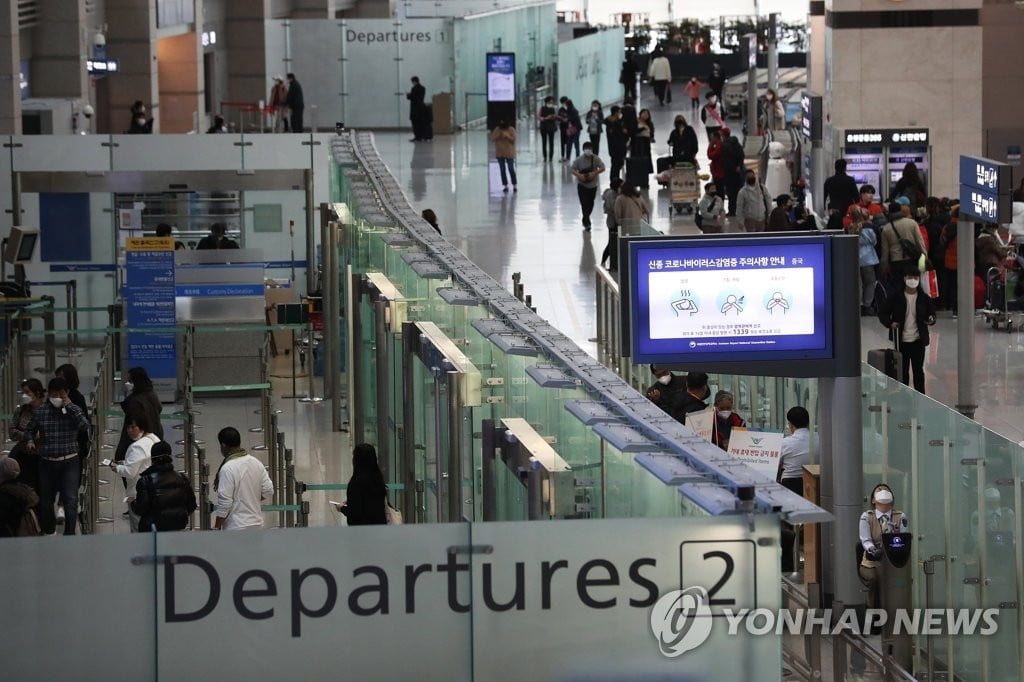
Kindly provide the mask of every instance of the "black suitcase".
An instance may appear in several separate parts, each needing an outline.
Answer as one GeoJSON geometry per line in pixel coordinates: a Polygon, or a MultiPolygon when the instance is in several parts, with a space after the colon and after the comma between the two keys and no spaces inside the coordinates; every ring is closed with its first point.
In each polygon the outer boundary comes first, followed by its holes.
{"type": "Polygon", "coordinates": [[[656,170],[658,174],[660,174],[668,170],[672,167],[673,163],[672,157],[661,157],[656,160],[656,170]]]}
{"type": "Polygon", "coordinates": [[[893,349],[873,349],[868,351],[867,363],[871,366],[877,369],[896,381],[902,381],[903,375],[903,361],[902,354],[893,349]]]}
{"type": "Polygon", "coordinates": [[[638,187],[646,189],[649,188],[649,177],[650,159],[647,157],[630,157],[626,159],[626,166],[625,181],[638,187]]]}

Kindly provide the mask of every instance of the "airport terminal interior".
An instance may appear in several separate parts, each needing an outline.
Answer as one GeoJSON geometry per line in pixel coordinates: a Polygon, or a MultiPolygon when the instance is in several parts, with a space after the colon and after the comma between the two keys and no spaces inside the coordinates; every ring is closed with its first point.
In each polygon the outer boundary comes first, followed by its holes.
{"type": "Polygon", "coordinates": [[[325,675],[373,679],[704,680],[1024,680],[1024,447],[1024,189],[1020,160],[1024,13],[1011,2],[911,0],[879,8],[851,0],[709,4],[546,0],[0,0],[0,323],[0,415],[7,425],[0,461],[0,556],[7,572],[0,655],[14,679],[180,679],[197,674],[266,680],[325,675]],[[740,215],[705,211],[719,158],[736,150],[740,215]],[[621,107],[645,122],[617,160],[612,158],[606,118],[621,107]],[[79,634],[57,652],[43,643],[62,622],[79,634]],[[110,666],[110,636],[133,633],[121,664],[110,666]],[[729,152],[712,143],[714,129],[732,131],[729,152]],[[597,150],[559,147],[564,133],[597,150]],[[553,158],[544,158],[544,130],[553,133],[553,158]],[[611,190],[612,165],[628,192],[611,190]]]}

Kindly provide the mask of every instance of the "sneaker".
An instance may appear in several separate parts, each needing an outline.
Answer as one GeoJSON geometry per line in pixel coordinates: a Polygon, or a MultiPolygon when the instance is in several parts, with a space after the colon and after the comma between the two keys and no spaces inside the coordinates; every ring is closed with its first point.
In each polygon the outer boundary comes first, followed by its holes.
{"type": "Polygon", "coordinates": [[[503,185],[503,192],[506,193],[510,190],[506,184],[504,187],[503,185]]]}
{"type": "Polygon", "coordinates": [[[517,192],[517,185],[513,185],[513,192],[517,192]]]}
{"type": "Polygon", "coordinates": [[[64,507],[61,505],[57,507],[56,520],[57,524],[64,524],[66,517],[64,507]]]}

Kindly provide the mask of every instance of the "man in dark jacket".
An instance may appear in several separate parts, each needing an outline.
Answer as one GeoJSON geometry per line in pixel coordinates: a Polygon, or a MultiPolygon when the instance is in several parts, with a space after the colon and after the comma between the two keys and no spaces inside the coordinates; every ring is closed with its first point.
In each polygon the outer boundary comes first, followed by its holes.
{"type": "MultiPolygon", "coordinates": [[[[823,198],[830,216],[838,215],[840,221],[851,205],[859,201],[860,195],[856,182],[852,177],[846,174],[847,163],[845,159],[837,159],[835,163],[835,174],[824,181],[823,198]]],[[[833,229],[841,229],[841,221],[839,227],[833,229]]]]}
{"type": "Polygon", "coordinates": [[[636,66],[631,59],[626,59],[623,63],[619,80],[623,87],[623,100],[636,98],[636,82],[638,70],[636,66]]]}
{"type": "Polygon", "coordinates": [[[303,121],[304,99],[301,84],[298,82],[293,73],[288,73],[286,77],[288,81],[288,91],[286,96],[285,103],[289,110],[290,128],[292,132],[303,133],[303,121]]]}
{"type": "Polygon", "coordinates": [[[629,136],[625,128],[620,107],[616,105],[611,107],[609,116],[604,120],[610,162],[610,177],[613,179],[618,177],[624,165],[629,143],[629,136]]]}
{"type": "Polygon", "coordinates": [[[909,385],[911,367],[914,374],[914,389],[921,393],[925,393],[924,361],[926,348],[930,341],[929,326],[935,324],[935,308],[933,300],[920,286],[920,271],[915,267],[907,267],[904,276],[904,289],[893,292],[879,310],[879,320],[889,331],[889,336],[894,342],[903,359],[903,383],[909,385]]]}
{"type": "Polygon", "coordinates": [[[686,390],[677,401],[676,412],[673,416],[679,421],[685,423],[686,414],[704,411],[708,406],[707,401],[710,396],[707,373],[702,372],[689,372],[686,378],[686,390]]]}
{"type": "Polygon", "coordinates": [[[713,63],[711,71],[707,79],[707,83],[712,92],[716,95],[719,101],[722,101],[722,93],[726,79],[726,75],[724,69],[718,61],[713,63]]]}
{"type": "Polygon", "coordinates": [[[686,390],[686,381],[685,377],[673,374],[670,370],[651,364],[650,369],[655,378],[655,382],[646,390],[646,396],[656,405],[670,415],[675,416],[677,404],[686,390]]]}
{"type": "Polygon", "coordinates": [[[151,455],[152,465],[142,472],[136,487],[135,499],[132,505],[133,511],[140,517],[139,532],[148,532],[155,528],[158,532],[182,530],[188,525],[189,517],[197,508],[195,494],[188,478],[174,470],[170,444],[160,441],[152,446],[151,455]]]}
{"type": "Polygon", "coordinates": [[[427,117],[425,100],[426,92],[425,88],[420,82],[419,77],[413,76],[411,80],[412,86],[409,92],[406,96],[409,103],[409,119],[411,123],[413,131],[413,137],[410,141],[416,142],[425,140],[429,137],[425,134],[425,128],[424,124],[427,117]]]}
{"type": "Polygon", "coordinates": [[[226,236],[227,224],[220,222],[211,224],[210,230],[210,234],[202,238],[196,246],[196,250],[227,249],[239,249],[238,243],[226,236]]]}
{"type": "Polygon", "coordinates": [[[723,137],[721,156],[722,167],[725,173],[725,187],[728,199],[728,216],[736,217],[738,194],[743,185],[746,170],[744,162],[745,158],[744,150],[737,137],[731,134],[723,137]]]}
{"type": "Polygon", "coordinates": [[[40,499],[33,489],[17,480],[20,473],[18,461],[10,457],[5,457],[0,460],[0,537],[15,537],[39,535],[40,531],[35,513],[40,499]]]}

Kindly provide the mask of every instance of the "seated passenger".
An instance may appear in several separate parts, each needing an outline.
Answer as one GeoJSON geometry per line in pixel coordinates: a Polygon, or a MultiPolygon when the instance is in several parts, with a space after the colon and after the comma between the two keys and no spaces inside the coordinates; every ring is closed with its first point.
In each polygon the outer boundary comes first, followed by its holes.
{"type": "Polygon", "coordinates": [[[716,412],[712,435],[712,442],[724,450],[728,450],[728,446],[731,430],[735,427],[746,427],[746,423],[738,414],[733,411],[733,396],[729,391],[720,390],[715,394],[714,405],[716,412]]]}

